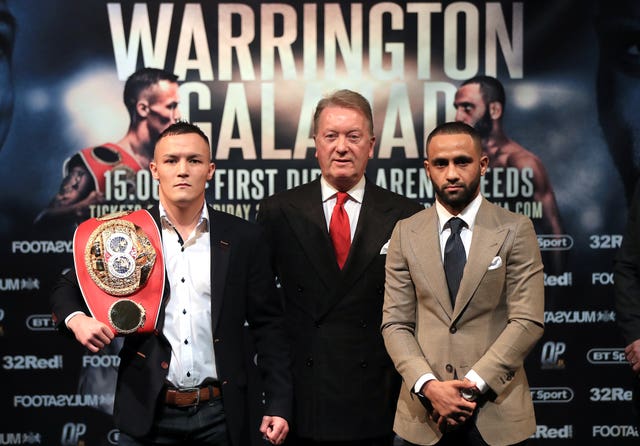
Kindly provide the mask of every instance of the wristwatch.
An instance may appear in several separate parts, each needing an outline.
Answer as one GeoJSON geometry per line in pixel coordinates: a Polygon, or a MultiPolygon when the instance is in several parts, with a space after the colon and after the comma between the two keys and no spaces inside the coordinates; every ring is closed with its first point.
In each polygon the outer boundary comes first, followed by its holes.
{"type": "Polygon", "coordinates": [[[460,393],[463,398],[468,401],[472,402],[476,400],[478,396],[478,392],[473,388],[465,388],[460,390],[460,393]]]}

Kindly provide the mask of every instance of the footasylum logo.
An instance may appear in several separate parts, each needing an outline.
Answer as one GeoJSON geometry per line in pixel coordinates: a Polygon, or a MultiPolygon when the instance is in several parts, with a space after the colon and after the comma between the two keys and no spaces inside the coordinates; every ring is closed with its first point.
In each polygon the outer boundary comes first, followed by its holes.
{"type": "Polygon", "coordinates": [[[42,436],[40,433],[30,432],[21,432],[17,433],[0,433],[0,445],[27,445],[42,444],[42,436]]]}
{"type": "Polygon", "coordinates": [[[615,311],[609,310],[581,310],[583,311],[574,310],[570,311],[559,310],[555,311],[544,311],[544,320],[545,324],[555,323],[556,324],[579,324],[602,323],[610,323],[615,322],[615,311]]]}
{"type": "Polygon", "coordinates": [[[593,438],[640,438],[640,435],[636,426],[632,425],[593,425],[592,428],[592,434],[593,438]]]}
{"type": "Polygon", "coordinates": [[[27,278],[0,278],[0,291],[19,291],[26,290],[31,291],[40,289],[40,280],[37,278],[29,277],[27,278]]]}
{"type": "Polygon", "coordinates": [[[13,254],[73,254],[73,241],[69,240],[58,240],[54,241],[50,240],[19,240],[17,241],[12,241],[11,248],[13,254]]]}

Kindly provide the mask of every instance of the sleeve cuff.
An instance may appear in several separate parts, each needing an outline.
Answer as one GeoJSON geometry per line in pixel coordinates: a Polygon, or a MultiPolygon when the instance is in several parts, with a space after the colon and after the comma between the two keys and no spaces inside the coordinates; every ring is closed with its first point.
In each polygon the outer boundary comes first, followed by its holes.
{"type": "Polygon", "coordinates": [[[480,393],[484,394],[485,393],[489,390],[489,387],[485,381],[472,369],[464,377],[471,381],[475,382],[476,386],[480,392],[480,393]]]}
{"type": "Polygon", "coordinates": [[[428,373],[426,374],[421,376],[417,381],[414,386],[414,393],[419,394],[420,394],[420,391],[425,383],[431,380],[438,379],[432,373],[428,373]]]}
{"type": "Polygon", "coordinates": [[[81,311],[75,311],[67,316],[64,321],[66,327],[68,328],[68,323],[70,319],[79,314],[85,314],[81,311]]]}

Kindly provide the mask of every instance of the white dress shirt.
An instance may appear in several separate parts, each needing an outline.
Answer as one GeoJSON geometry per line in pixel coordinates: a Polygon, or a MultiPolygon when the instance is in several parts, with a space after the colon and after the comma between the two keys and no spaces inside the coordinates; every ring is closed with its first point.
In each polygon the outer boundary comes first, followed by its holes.
{"type": "MultiPolygon", "coordinates": [[[[351,241],[353,240],[358,221],[363,199],[365,186],[365,178],[363,175],[358,183],[351,189],[347,191],[348,197],[344,204],[344,208],[349,218],[351,241]]],[[[323,207],[327,228],[329,230],[330,221],[337,199],[337,190],[332,186],[321,176],[321,187],[323,207]]]]}
{"type": "Polygon", "coordinates": [[[180,389],[199,386],[206,378],[217,378],[217,374],[214,355],[211,316],[211,270],[210,221],[207,207],[204,203],[198,224],[186,240],[182,240],[169,219],[164,208],[160,204],[160,214],[162,226],[162,240],[165,264],[170,288],[169,300],[166,306],[163,333],[171,345],[171,358],[167,380],[180,389]]]}

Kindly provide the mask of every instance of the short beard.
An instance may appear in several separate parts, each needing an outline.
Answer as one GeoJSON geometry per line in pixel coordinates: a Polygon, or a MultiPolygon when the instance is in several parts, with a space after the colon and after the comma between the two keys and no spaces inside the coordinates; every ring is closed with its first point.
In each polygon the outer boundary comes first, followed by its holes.
{"type": "Polygon", "coordinates": [[[458,212],[460,212],[466,208],[476,196],[476,191],[478,191],[480,182],[480,177],[479,177],[468,185],[464,185],[463,190],[456,196],[452,197],[444,192],[445,185],[441,188],[436,188],[436,194],[440,201],[444,204],[458,212]]]}

